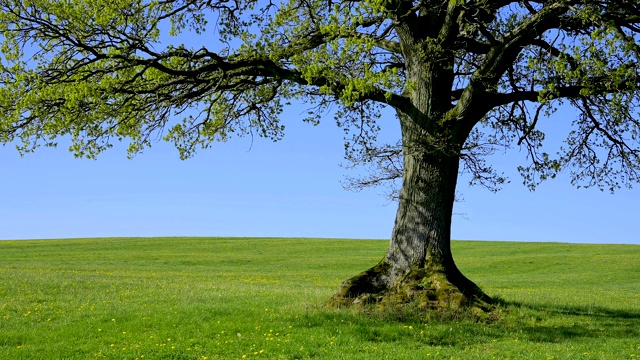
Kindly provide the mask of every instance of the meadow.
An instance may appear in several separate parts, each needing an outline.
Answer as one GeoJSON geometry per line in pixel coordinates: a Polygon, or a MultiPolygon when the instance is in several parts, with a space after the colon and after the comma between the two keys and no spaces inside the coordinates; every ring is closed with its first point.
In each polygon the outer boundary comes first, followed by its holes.
{"type": "Polygon", "coordinates": [[[34,241],[0,241],[0,359],[348,359],[640,359],[640,245],[578,245],[574,244],[454,241],[453,253],[461,270],[501,303],[494,320],[478,321],[472,318],[442,319],[431,313],[389,313],[361,314],[349,309],[332,310],[323,306],[343,280],[375,264],[384,255],[388,242],[371,240],[222,238],[108,238],[34,241]]]}

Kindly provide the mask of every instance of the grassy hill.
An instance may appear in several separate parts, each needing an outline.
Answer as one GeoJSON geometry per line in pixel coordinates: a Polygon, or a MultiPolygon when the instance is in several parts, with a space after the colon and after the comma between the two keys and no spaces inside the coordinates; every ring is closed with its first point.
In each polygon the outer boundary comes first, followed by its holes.
{"type": "Polygon", "coordinates": [[[367,316],[348,310],[329,310],[322,307],[342,281],[376,263],[384,254],[388,242],[358,240],[206,238],[122,238],[31,241],[0,241],[0,359],[326,359],[640,359],[640,245],[591,245],[454,241],[454,255],[461,270],[492,296],[500,298],[505,307],[496,321],[484,322],[443,320],[424,314],[379,314],[367,316]]]}

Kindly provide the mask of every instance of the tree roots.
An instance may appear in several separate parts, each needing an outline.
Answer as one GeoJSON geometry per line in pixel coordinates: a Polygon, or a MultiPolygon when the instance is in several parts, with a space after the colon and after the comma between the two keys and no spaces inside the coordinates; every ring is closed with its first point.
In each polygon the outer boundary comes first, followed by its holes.
{"type": "Polygon", "coordinates": [[[393,282],[390,274],[391,266],[383,261],[370,269],[363,272],[344,282],[337,293],[329,300],[329,305],[333,307],[342,307],[355,306],[359,307],[370,306],[393,309],[410,305],[415,308],[423,310],[434,310],[446,314],[454,315],[466,312],[480,316],[488,313],[494,308],[492,299],[483,293],[481,289],[465,277],[455,267],[455,271],[447,273],[441,270],[433,270],[426,268],[413,269],[393,282]]]}

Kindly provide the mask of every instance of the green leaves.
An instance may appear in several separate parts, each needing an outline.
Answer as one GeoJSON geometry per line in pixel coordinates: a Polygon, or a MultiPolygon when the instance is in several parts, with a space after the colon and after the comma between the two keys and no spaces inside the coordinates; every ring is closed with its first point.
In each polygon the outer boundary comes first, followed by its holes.
{"type": "Polygon", "coordinates": [[[228,2],[156,1],[85,1],[63,2],[39,0],[21,1],[2,0],[0,4],[0,30],[2,34],[2,72],[0,133],[4,142],[19,140],[20,151],[31,151],[41,144],[52,144],[57,136],[71,136],[73,143],[71,150],[78,156],[94,157],[109,146],[114,139],[128,142],[131,155],[140,151],[167,128],[164,138],[175,143],[183,157],[191,156],[197,148],[206,148],[213,142],[226,140],[231,132],[240,135],[254,133],[275,140],[281,139],[283,129],[278,118],[287,99],[304,98],[312,103],[319,99],[323,108],[330,97],[349,110],[357,102],[373,96],[389,101],[393,90],[401,87],[396,68],[383,68],[380,64],[386,57],[374,52],[376,34],[359,33],[361,23],[371,24],[372,10],[336,4],[328,9],[325,1],[291,2],[277,6],[249,1],[228,2]],[[217,38],[211,49],[221,49],[217,53],[205,47],[192,49],[185,45],[160,45],[170,36],[177,36],[185,32],[217,38]]]}
{"type": "Polygon", "coordinates": [[[490,168],[479,161],[498,147],[514,143],[527,149],[531,163],[523,167],[528,185],[549,177],[568,166],[599,169],[580,174],[602,181],[613,163],[608,154],[618,159],[625,180],[635,179],[636,159],[638,85],[640,6],[633,1],[555,2],[546,3],[482,1],[415,2],[400,0],[366,0],[362,2],[328,2],[324,0],[291,0],[276,4],[252,0],[199,2],[188,0],[150,1],[94,0],[64,1],[42,0],[0,0],[0,141],[17,143],[21,151],[31,151],[41,145],[55,145],[57,136],[71,137],[76,156],[95,157],[115,141],[129,142],[130,156],[151,145],[150,139],[162,138],[175,143],[183,158],[235,135],[259,135],[277,142],[285,132],[279,116],[291,100],[303,101],[311,108],[307,120],[315,124],[330,110],[335,112],[337,124],[345,129],[347,158],[367,160],[366,152],[375,150],[382,108],[390,106],[420,126],[428,137],[450,140],[452,147],[483,150],[460,155],[475,159],[471,164],[481,172],[490,168]],[[568,134],[566,150],[542,151],[544,136],[537,125],[565,99],[580,111],[576,132],[568,134]]]}

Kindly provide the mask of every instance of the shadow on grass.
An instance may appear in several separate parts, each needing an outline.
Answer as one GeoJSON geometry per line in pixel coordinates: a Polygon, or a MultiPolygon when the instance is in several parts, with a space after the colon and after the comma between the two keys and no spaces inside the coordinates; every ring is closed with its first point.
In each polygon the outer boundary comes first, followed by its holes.
{"type": "Polygon", "coordinates": [[[598,306],[578,306],[547,304],[533,304],[497,299],[497,319],[480,321],[469,316],[456,319],[446,319],[427,314],[409,313],[382,315],[345,310],[331,311],[321,310],[309,312],[298,320],[299,326],[310,329],[332,326],[341,334],[347,334],[363,342],[378,343],[412,342],[430,346],[468,346],[499,341],[527,341],[535,343],[591,342],[604,339],[633,340],[640,338],[640,311],[615,309],[598,306]]]}
{"type": "Polygon", "coordinates": [[[576,306],[566,305],[544,304],[529,304],[521,302],[507,301],[499,298],[495,300],[498,306],[506,308],[521,308],[544,312],[555,315],[585,316],[594,317],[601,317],[613,319],[633,319],[640,320],[640,310],[634,311],[616,309],[612,309],[600,306],[576,306]]]}
{"type": "Polygon", "coordinates": [[[505,321],[498,323],[498,327],[512,328],[519,331],[525,339],[535,342],[559,342],[580,339],[600,338],[635,339],[640,338],[640,311],[630,310],[613,309],[600,306],[581,306],[546,304],[530,304],[522,302],[506,301],[498,298],[497,303],[499,307],[513,313],[505,317],[505,321]]]}

